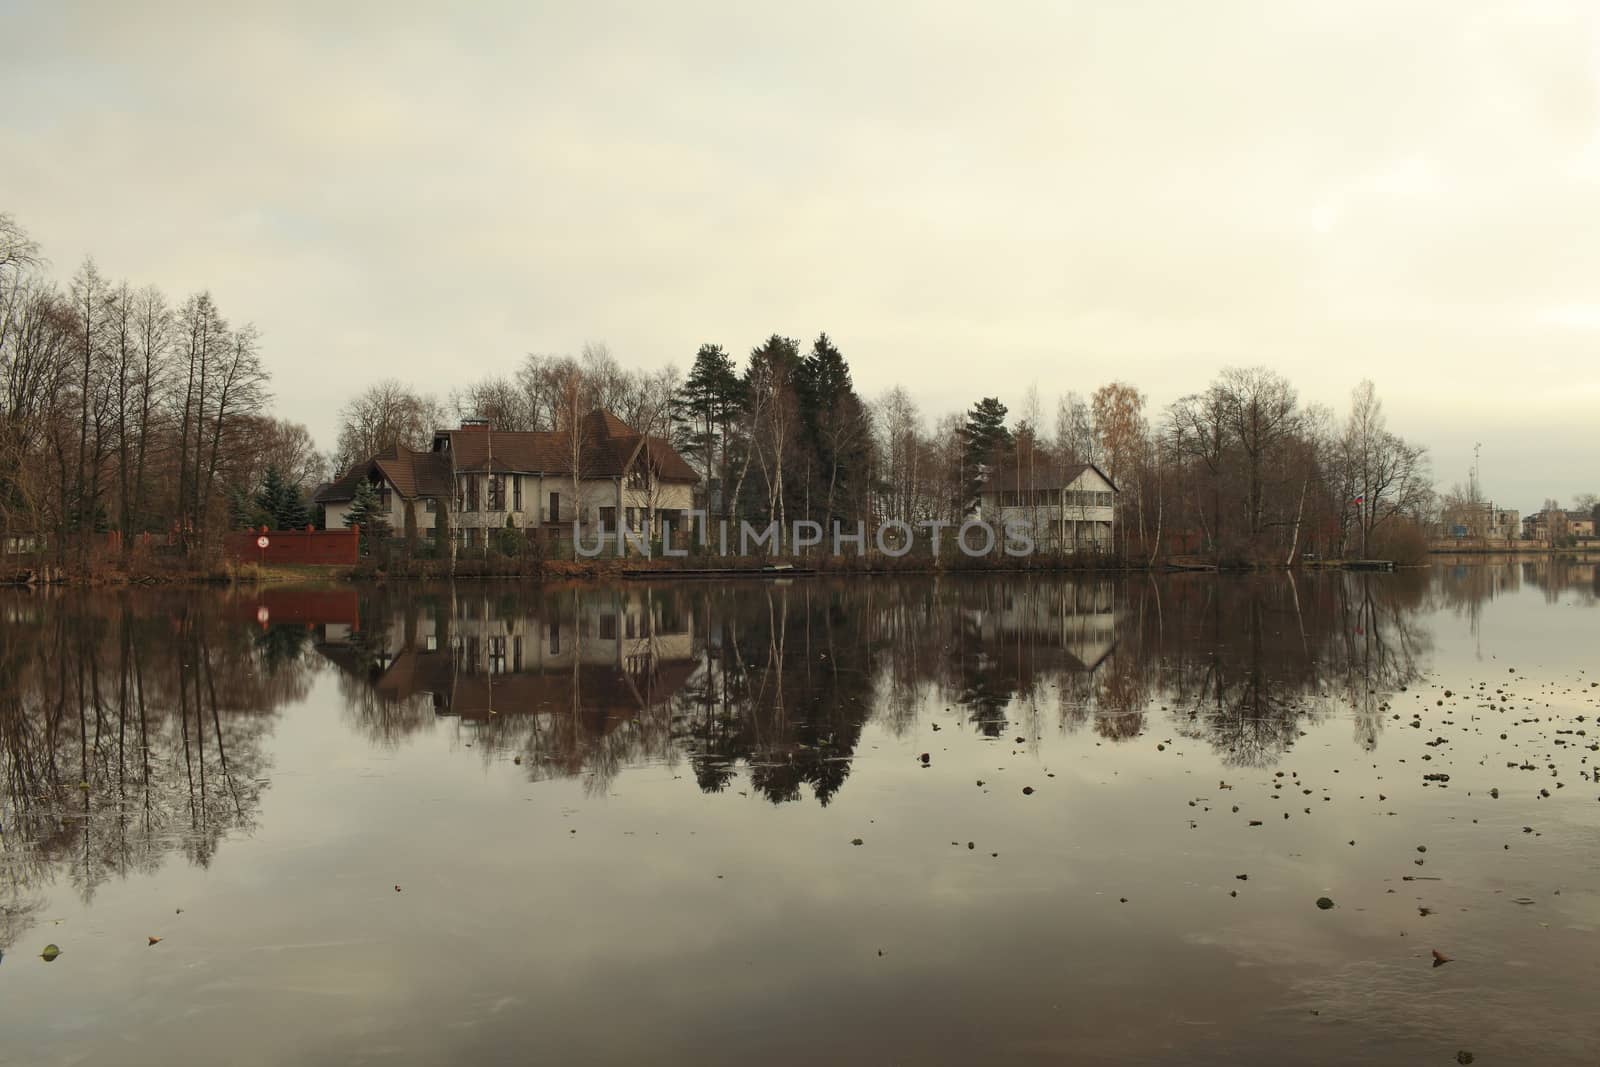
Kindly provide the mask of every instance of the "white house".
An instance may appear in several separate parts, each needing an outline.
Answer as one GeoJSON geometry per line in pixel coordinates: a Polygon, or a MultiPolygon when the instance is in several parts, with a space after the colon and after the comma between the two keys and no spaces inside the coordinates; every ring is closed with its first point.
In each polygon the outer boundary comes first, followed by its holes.
{"type": "Polygon", "coordinates": [[[1105,473],[1092,464],[1076,464],[1063,469],[1043,461],[1032,471],[1025,466],[990,470],[979,495],[978,517],[998,525],[1025,523],[1037,544],[1069,551],[1106,551],[1111,547],[1119,490],[1105,473]]]}

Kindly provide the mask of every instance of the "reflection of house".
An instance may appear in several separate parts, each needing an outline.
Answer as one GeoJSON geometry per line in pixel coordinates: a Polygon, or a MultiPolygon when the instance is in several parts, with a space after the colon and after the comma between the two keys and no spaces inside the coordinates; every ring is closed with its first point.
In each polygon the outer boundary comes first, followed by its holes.
{"type": "Polygon", "coordinates": [[[1013,589],[1004,593],[997,609],[980,613],[975,619],[977,630],[996,655],[1003,655],[1020,640],[1025,642],[1035,669],[1053,667],[1073,672],[1093,673],[1115,650],[1122,611],[1117,608],[1114,585],[1109,582],[1091,582],[1079,584],[1013,589]]]}
{"type": "Polygon", "coordinates": [[[398,446],[354,465],[343,477],[319,490],[314,499],[324,506],[328,528],[342,527],[361,481],[371,483],[395,533],[405,532],[409,507],[419,537],[436,537],[448,525],[458,543],[471,547],[483,546],[489,530],[596,523],[608,530],[626,528],[659,536],[663,519],[685,531],[697,475],[666,440],[636,431],[608,412],[594,411],[577,431],[528,432],[495,430],[487,421],[475,420],[436,433],[430,451],[420,452],[398,446]]]}
{"type": "Polygon", "coordinates": [[[591,732],[603,734],[681,689],[695,669],[692,640],[687,621],[676,616],[668,602],[633,592],[586,596],[575,604],[555,597],[513,614],[501,614],[493,596],[457,599],[449,613],[421,611],[385,619],[365,619],[362,656],[329,627],[322,651],[349,671],[365,672],[372,689],[389,704],[427,695],[437,713],[481,721],[492,715],[536,715],[561,712],[581,717],[591,732]]]}
{"type": "Polygon", "coordinates": [[[1111,543],[1118,489],[1105,474],[1092,464],[1077,464],[1062,470],[1052,463],[1041,462],[1035,470],[1025,465],[990,471],[979,494],[979,515],[988,522],[1000,524],[1022,523],[1033,531],[1035,542],[1071,549],[1105,550],[1111,543]]]}

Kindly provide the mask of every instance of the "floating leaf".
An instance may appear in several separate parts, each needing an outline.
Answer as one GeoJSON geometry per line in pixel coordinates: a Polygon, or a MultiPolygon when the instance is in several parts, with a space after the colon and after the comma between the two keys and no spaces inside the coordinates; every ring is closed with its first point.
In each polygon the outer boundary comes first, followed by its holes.
{"type": "Polygon", "coordinates": [[[41,954],[41,958],[47,962],[54,961],[62,952],[56,944],[52,943],[46,946],[41,954]]]}
{"type": "Polygon", "coordinates": [[[159,936],[148,936],[148,942],[149,946],[153,946],[163,940],[163,938],[159,936]]]}

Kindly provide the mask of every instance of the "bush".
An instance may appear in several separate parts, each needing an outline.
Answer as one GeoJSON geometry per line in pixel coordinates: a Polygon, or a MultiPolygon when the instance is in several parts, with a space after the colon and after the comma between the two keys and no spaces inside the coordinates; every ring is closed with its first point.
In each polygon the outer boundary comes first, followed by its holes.
{"type": "Polygon", "coordinates": [[[1372,553],[1377,558],[1391,561],[1397,564],[1419,564],[1426,561],[1428,554],[1428,540],[1422,527],[1417,523],[1401,520],[1385,526],[1378,530],[1372,540],[1372,553]]]}

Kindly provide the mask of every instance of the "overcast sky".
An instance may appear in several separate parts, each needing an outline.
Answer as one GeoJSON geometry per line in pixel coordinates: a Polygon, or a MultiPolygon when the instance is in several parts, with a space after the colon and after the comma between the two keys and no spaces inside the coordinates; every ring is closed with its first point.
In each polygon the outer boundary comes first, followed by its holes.
{"type": "Polygon", "coordinates": [[[688,365],[700,342],[719,341],[740,357],[769,332],[836,338],[868,398],[904,383],[931,417],[995,393],[1015,408],[1032,382],[1046,399],[1120,378],[1143,388],[1157,411],[1228,365],[1266,364],[1290,377],[1305,398],[1342,409],[1360,378],[1376,381],[1394,428],[1429,445],[1441,487],[1465,478],[1479,441],[1485,490],[1521,510],[1600,486],[1600,6],[1590,2],[1191,2],[462,4],[470,12],[407,12],[398,4],[99,4],[0,2],[0,203],[39,239],[63,280],[91,252],[107,274],[183,293],[208,286],[228,316],[260,326],[280,414],[304,422],[330,447],[339,406],[372,379],[393,375],[439,393],[489,372],[510,372],[527,352],[560,353],[603,339],[627,366],[688,365]]]}

